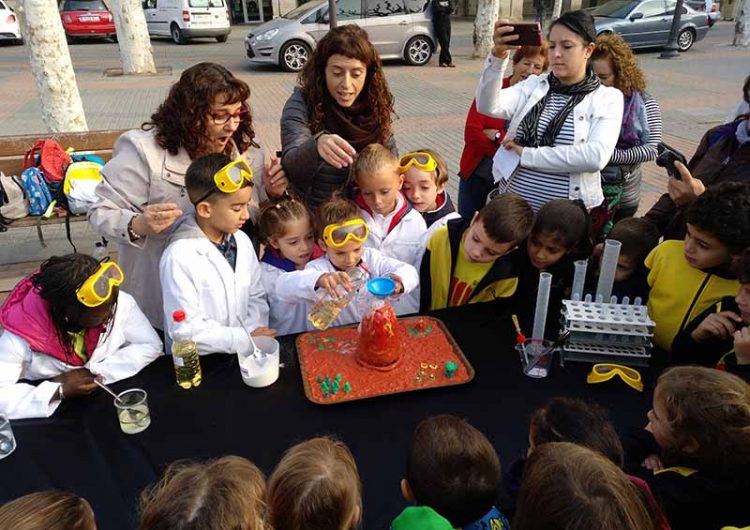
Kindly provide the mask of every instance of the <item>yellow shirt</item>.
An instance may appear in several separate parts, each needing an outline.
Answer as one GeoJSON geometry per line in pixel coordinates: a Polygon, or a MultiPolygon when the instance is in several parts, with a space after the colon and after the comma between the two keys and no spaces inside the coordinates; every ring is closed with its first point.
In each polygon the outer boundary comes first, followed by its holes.
{"type": "Polygon", "coordinates": [[[490,270],[494,262],[480,263],[475,263],[469,262],[464,259],[464,240],[462,237],[459,247],[454,273],[451,279],[448,307],[453,307],[463,305],[468,302],[476,287],[482,279],[490,270]]]}

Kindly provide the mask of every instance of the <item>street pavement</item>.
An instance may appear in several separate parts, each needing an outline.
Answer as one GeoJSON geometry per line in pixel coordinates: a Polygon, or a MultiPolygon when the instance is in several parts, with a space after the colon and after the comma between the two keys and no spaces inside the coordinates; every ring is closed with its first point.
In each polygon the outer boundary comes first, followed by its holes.
{"type": "MultiPolygon", "coordinates": [[[[120,66],[117,44],[97,42],[71,45],[70,50],[90,129],[134,128],[147,120],[185,68],[202,61],[218,62],[249,83],[256,131],[261,142],[272,151],[280,149],[279,118],[284,104],[296,83],[296,76],[276,68],[251,66],[245,57],[242,39],[251,28],[237,26],[226,43],[205,40],[179,46],[167,40],[152,41],[156,66],[172,68],[172,74],[146,77],[104,77],[104,70],[120,66]]],[[[663,106],[665,141],[675,143],[689,157],[695,144],[706,129],[723,121],[740,98],[742,82],[750,72],[750,50],[731,47],[733,25],[727,22],[718,22],[705,38],[677,60],[660,60],[658,51],[639,52],[638,57],[647,76],[649,90],[663,106]]],[[[453,29],[452,53],[458,66],[454,69],[437,68],[436,58],[426,67],[412,67],[396,62],[387,62],[385,72],[396,102],[395,134],[401,152],[425,147],[434,148],[446,157],[452,177],[448,189],[455,200],[457,193],[457,168],[463,146],[464,122],[482,66],[482,60],[471,58],[472,21],[456,20],[453,29]]],[[[2,45],[0,49],[0,135],[38,133],[43,136],[46,129],[41,119],[40,105],[29,64],[27,47],[2,45]]],[[[34,230],[16,229],[0,235],[0,280],[9,274],[3,264],[38,260],[51,255],[70,251],[62,224],[44,228],[49,247],[41,249],[34,230]]],[[[651,204],[665,188],[666,175],[652,169],[646,175],[642,208],[651,204]]],[[[81,251],[91,251],[96,237],[85,223],[74,223],[73,236],[81,251]]]]}

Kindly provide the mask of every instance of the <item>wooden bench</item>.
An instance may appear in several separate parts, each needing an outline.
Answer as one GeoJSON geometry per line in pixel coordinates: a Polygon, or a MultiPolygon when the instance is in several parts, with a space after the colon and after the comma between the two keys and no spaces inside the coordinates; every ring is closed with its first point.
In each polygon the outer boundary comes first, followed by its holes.
{"type": "MultiPolygon", "coordinates": [[[[117,139],[126,130],[99,130],[94,131],[71,133],[22,135],[16,136],[0,136],[0,170],[7,175],[22,175],[24,155],[37,139],[55,138],[65,150],[71,147],[77,152],[86,152],[97,155],[106,161],[111,158],[113,145],[117,139]]],[[[18,228],[36,226],[39,218],[35,216],[30,216],[10,222],[8,228],[18,228]]],[[[59,217],[41,220],[42,225],[62,223],[66,219],[59,217]]],[[[85,214],[70,217],[70,222],[78,222],[86,220],[85,214]]]]}

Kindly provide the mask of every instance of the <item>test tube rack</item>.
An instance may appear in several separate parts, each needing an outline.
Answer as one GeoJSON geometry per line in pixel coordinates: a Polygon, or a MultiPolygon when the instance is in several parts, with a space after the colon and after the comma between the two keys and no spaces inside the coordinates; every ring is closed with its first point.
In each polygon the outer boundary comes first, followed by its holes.
{"type": "Polygon", "coordinates": [[[598,301],[592,301],[591,295],[587,295],[583,301],[575,300],[563,300],[562,319],[563,331],[571,332],[562,349],[561,365],[568,361],[597,362],[609,362],[637,366],[648,366],[650,358],[651,341],[655,324],[649,317],[647,309],[637,297],[632,305],[627,296],[619,303],[614,295],[607,304],[598,297],[598,301]]]}

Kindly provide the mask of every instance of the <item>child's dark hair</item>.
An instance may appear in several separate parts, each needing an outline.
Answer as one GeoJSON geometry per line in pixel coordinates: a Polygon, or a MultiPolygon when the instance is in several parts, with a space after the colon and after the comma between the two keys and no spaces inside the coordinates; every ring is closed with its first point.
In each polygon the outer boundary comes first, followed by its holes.
{"type": "Polygon", "coordinates": [[[396,177],[398,174],[398,159],[394,153],[389,149],[381,144],[374,143],[368,145],[361,151],[357,155],[352,168],[352,176],[355,182],[358,182],[361,178],[372,174],[385,165],[393,165],[396,177]]]}
{"type": "Polygon", "coordinates": [[[497,243],[519,242],[526,238],[533,224],[534,214],[529,204],[521,196],[511,193],[504,193],[496,196],[479,211],[478,220],[482,222],[484,229],[489,237],[497,243]]]}
{"type": "Polygon", "coordinates": [[[584,254],[589,254],[591,250],[591,244],[589,236],[590,230],[590,219],[587,211],[582,202],[565,199],[554,199],[543,205],[536,214],[531,232],[533,234],[548,234],[556,239],[566,250],[584,254]]]}
{"type": "Polygon", "coordinates": [[[628,479],[624,472],[604,456],[583,446],[565,442],[554,442],[544,444],[532,452],[524,468],[524,475],[515,516],[512,522],[512,530],[537,530],[560,529],[591,530],[654,530],[656,526],[638,487],[628,479]]]}
{"type": "Polygon", "coordinates": [[[660,236],[656,226],[644,218],[629,217],[621,220],[616,223],[607,238],[617,241],[621,243],[620,255],[627,257],[639,266],[642,265],[649,253],[658,245],[660,236]]]}
{"type": "Polygon", "coordinates": [[[325,227],[331,224],[338,224],[361,216],[359,208],[353,201],[343,198],[338,195],[334,195],[331,199],[320,205],[316,211],[315,222],[316,237],[321,238],[325,227]]]}
{"type": "Polygon", "coordinates": [[[355,461],[347,446],[339,441],[324,437],[307,440],[287,450],[269,479],[267,493],[271,527],[276,530],[349,530],[358,523],[358,515],[361,516],[361,484],[355,461]]]}
{"type": "MultiPolygon", "coordinates": [[[[42,263],[38,272],[31,277],[31,282],[41,298],[48,302],[52,321],[59,341],[68,356],[75,357],[72,338],[68,332],[79,330],[74,327],[78,316],[89,309],[78,301],[76,292],[90,276],[98,270],[101,263],[91,256],[84,254],[73,253],[62,256],[53,256],[42,263]]],[[[112,296],[102,306],[110,307],[113,315],[119,293],[118,287],[113,287],[112,296]]]]}
{"type": "Polygon", "coordinates": [[[262,242],[268,244],[270,239],[276,239],[284,236],[283,227],[284,223],[302,219],[309,219],[312,225],[311,214],[303,202],[297,198],[285,193],[280,199],[268,201],[262,206],[258,222],[260,235],[262,242]]]}
{"type": "Polygon", "coordinates": [[[450,521],[454,528],[459,528],[484,516],[494,504],[500,484],[500,461],[494,448],[481,432],[460,418],[449,415],[438,415],[423,420],[415,429],[408,454],[405,477],[418,504],[428,506],[450,521]]]}
{"type": "Polygon", "coordinates": [[[750,466],[750,385],[737,376],[717,369],[692,366],[682,366],[669,369],[658,378],[655,392],[661,397],[667,417],[663,418],[671,427],[673,444],[669,447],[662,447],[662,460],[670,465],[677,465],[687,460],[699,469],[709,471],[719,476],[741,472],[750,466]],[[689,451],[684,448],[693,440],[698,448],[689,451]]]}
{"type": "Polygon", "coordinates": [[[590,403],[574,398],[557,397],[552,399],[545,405],[534,412],[530,424],[531,440],[536,448],[543,443],[556,442],[570,442],[587,447],[603,455],[620,467],[623,465],[623,447],[605,408],[594,403],[590,403]]]}
{"type": "MultiPolygon", "coordinates": [[[[185,186],[191,203],[195,204],[200,201],[209,200],[214,196],[214,192],[221,194],[214,181],[215,174],[225,166],[233,161],[226,154],[214,153],[195,159],[189,166],[185,175],[185,186]]],[[[243,181],[242,188],[251,184],[246,181],[243,181]]]]}
{"type": "Polygon", "coordinates": [[[724,182],[717,185],[708,187],[688,208],[686,216],[686,222],[710,234],[728,247],[731,254],[736,254],[750,246],[750,184],[738,182],[724,182]]]}

